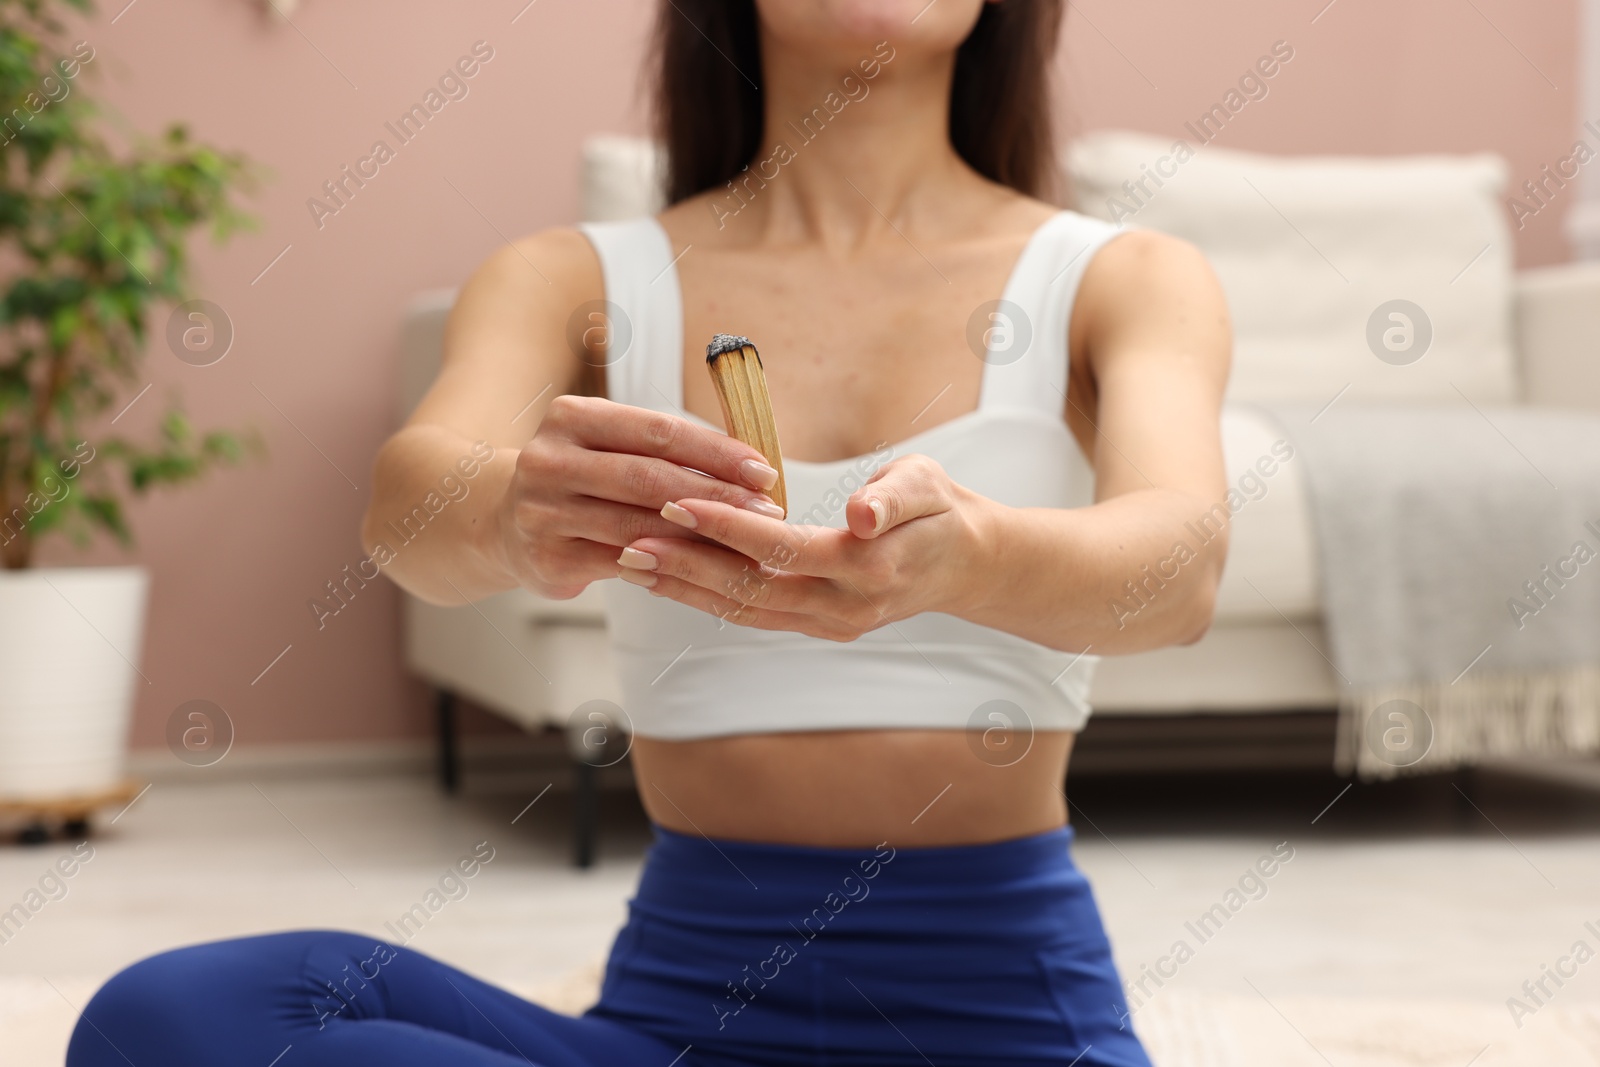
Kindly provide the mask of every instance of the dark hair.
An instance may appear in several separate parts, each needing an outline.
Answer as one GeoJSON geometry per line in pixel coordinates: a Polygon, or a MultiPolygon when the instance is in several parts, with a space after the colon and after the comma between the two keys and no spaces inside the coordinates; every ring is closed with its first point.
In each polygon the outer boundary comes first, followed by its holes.
{"type": "MultiPolygon", "coordinates": [[[[752,162],[761,145],[763,119],[757,16],[753,0],[664,0],[659,10],[653,45],[656,133],[666,153],[665,193],[669,205],[727,183],[752,162]]],[[[1048,199],[1058,194],[1050,109],[1049,70],[1061,17],[1061,0],[1005,0],[985,4],[977,23],[956,54],[950,105],[950,139],[957,154],[980,174],[1028,195],[1048,199]]]]}

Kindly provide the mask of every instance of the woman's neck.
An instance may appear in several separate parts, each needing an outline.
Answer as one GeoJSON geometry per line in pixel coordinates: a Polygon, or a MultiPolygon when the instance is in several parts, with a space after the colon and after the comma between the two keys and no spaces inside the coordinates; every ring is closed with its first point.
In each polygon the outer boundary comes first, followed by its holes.
{"type": "Polygon", "coordinates": [[[843,250],[874,242],[938,210],[948,210],[953,187],[971,184],[977,177],[953,150],[948,133],[953,54],[917,55],[885,44],[863,47],[859,58],[826,60],[778,47],[763,48],[764,137],[753,163],[733,183],[743,205],[738,222],[753,237],[786,241],[817,241],[843,250]]]}

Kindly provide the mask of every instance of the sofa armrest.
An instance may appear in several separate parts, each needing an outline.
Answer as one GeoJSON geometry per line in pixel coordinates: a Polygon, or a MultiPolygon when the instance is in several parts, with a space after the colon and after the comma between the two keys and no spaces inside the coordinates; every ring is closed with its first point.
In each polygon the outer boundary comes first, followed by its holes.
{"type": "Polygon", "coordinates": [[[1523,403],[1600,411],[1600,263],[1577,263],[1522,272],[1517,276],[1515,290],[1515,324],[1523,403]]]}

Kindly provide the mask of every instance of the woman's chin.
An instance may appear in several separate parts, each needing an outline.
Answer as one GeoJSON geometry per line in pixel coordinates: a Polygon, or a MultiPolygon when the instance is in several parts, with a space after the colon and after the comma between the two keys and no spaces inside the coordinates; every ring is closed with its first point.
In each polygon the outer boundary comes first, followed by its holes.
{"type": "Polygon", "coordinates": [[[819,0],[756,0],[763,22],[784,37],[804,37],[819,42],[825,38],[836,44],[874,43],[885,40],[897,45],[918,42],[954,46],[964,39],[977,19],[986,0],[819,0]]]}

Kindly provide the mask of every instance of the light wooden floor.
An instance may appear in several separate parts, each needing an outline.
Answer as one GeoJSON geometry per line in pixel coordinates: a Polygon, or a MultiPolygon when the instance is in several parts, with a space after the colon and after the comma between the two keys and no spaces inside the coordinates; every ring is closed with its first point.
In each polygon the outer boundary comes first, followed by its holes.
{"type": "MultiPolygon", "coordinates": [[[[1184,938],[1197,950],[1165,988],[1244,994],[1445,1000],[1500,1006],[1580,939],[1600,950],[1600,887],[1600,786],[1563,785],[1507,773],[1481,774],[1469,806],[1449,779],[1353,788],[1317,818],[1344,786],[1330,777],[1123,780],[1073,783],[1079,861],[1095,885],[1124,975],[1133,977],[1184,938]],[[1185,925],[1220,900],[1257,858],[1286,840],[1295,855],[1216,935],[1201,945],[1185,925]]],[[[97,980],[139,957],[181,943],[291,927],[339,927],[379,934],[436,886],[445,866],[487,841],[494,859],[416,935],[412,945],[492,980],[529,986],[569,972],[601,955],[623,913],[649,832],[629,793],[609,794],[600,864],[586,873],[568,868],[567,798],[555,790],[517,818],[546,782],[538,777],[471,781],[464,797],[445,801],[426,778],[405,776],[296,780],[209,780],[199,771],[188,780],[161,781],[94,840],[94,856],[67,884],[67,896],[48,902],[0,948],[0,975],[97,980]]],[[[21,899],[70,845],[0,848],[0,912],[21,899]]],[[[1584,966],[1556,995],[1563,1007],[1600,1002],[1599,961],[1584,966]]],[[[1600,782],[1592,767],[1571,772],[1600,782]]]]}

